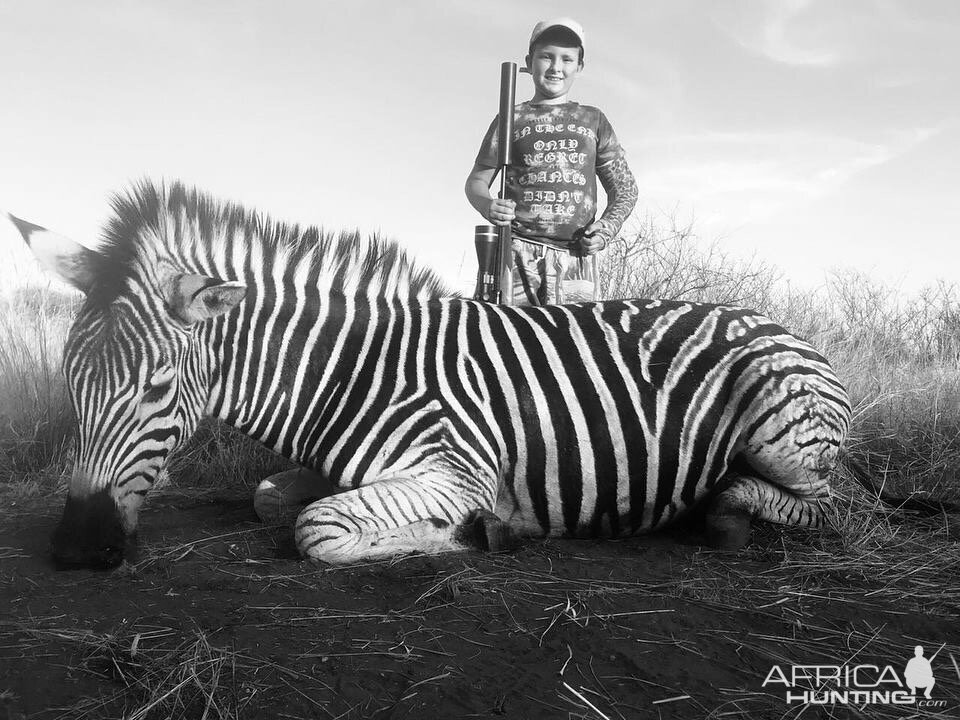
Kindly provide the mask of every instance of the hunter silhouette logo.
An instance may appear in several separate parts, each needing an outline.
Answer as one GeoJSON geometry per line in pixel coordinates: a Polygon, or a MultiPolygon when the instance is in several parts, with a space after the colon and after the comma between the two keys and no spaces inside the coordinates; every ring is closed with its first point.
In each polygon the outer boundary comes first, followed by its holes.
{"type": "Polygon", "coordinates": [[[917,689],[923,689],[925,699],[931,699],[931,691],[935,683],[931,662],[923,656],[924,648],[919,645],[915,647],[915,656],[909,660],[904,671],[904,681],[913,694],[917,695],[917,689]]]}
{"type": "Polygon", "coordinates": [[[929,659],[925,657],[923,646],[915,646],[914,655],[906,664],[901,677],[891,665],[860,664],[856,665],[812,665],[772,666],[761,686],[783,686],[786,704],[822,705],[845,704],[859,705],[876,704],[911,705],[927,708],[946,706],[946,700],[932,700],[931,692],[935,684],[932,662],[944,647],[945,643],[929,659]]]}

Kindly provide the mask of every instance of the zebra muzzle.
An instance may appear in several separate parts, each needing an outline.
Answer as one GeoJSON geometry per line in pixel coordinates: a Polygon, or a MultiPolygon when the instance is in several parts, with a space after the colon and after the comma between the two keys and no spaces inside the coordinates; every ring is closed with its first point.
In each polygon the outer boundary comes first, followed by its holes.
{"type": "Polygon", "coordinates": [[[95,569],[109,569],[120,565],[124,559],[132,558],[136,545],[135,535],[128,534],[124,531],[117,506],[107,491],[103,490],[81,499],[68,497],[61,520],[51,538],[51,554],[58,569],[88,568],[95,569]]]}

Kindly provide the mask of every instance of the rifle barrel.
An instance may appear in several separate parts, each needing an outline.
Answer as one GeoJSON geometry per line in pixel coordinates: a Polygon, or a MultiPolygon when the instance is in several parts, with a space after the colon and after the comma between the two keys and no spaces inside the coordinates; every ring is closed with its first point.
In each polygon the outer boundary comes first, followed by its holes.
{"type": "Polygon", "coordinates": [[[500,95],[498,133],[498,165],[502,168],[512,163],[512,145],[517,64],[513,62],[502,62],[501,66],[500,95]]]}
{"type": "MultiPolygon", "coordinates": [[[[507,168],[512,162],[512,147],[517,64],[513,62],[502,62],[501,69],[498,126],[498,163],[500,175],[500,199],[506,198],[506,184],[507,168]]],[[[512,273],[510,267],[510,256],[512,241],[510,225],[498,227],[497,265],[500,281],[498,285],[498,303],[512,304],[512,273]]]]}

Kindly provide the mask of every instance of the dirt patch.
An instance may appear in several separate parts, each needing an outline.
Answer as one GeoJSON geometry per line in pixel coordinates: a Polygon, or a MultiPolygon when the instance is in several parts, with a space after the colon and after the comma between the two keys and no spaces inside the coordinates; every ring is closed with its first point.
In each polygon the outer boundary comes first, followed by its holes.
{"type": "MultiPolygon", "coordinates": [[[[677,534],[619,542],[531,542],[509,555],[468,554],[412,558],[340,568],[318,568],[297,559],[289,528],[266,527],[255,521],[250,502],[180,493],[157,497],[142,514],[139,561],[114,572],[54,571],[45,548],[61,504],[4,500],[5,516],[0,523],[0,718],[520,718],[796,718],[799,706],[786,706],[783,687],[760,687],[773,665],[858,664],[891,665],[899,674],[918,643],[934,653],[935,698],[947,704],[933,709],[888,706],[808,708],[804,717],[960,717],[960,674],[950,659],[960,662],[960,607],[920,599],[880,578],[872,584],[849,566],[813,574],[803,563],[811,537],[764,529],[749,550],[735,555],[704,550],[677,534]]],[[[942,581],[957,585],[957,572],[942,581]]]]}

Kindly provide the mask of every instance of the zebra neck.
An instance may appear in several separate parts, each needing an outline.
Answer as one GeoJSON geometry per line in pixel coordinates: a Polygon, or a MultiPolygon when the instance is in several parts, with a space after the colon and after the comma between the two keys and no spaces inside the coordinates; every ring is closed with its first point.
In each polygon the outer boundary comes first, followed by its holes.
{"type": "Polygon", "coordinates": [[[313,299],[298,293],[274,303],[254,301],[249,311],[222,324],[222,333],[211,333],[211,356],[217,369],[209,412],[284,456],[308,466],[320,467],[337,442],[336,433],[342,426],[342,420],[356,412],[372,389],[389,377],[396,377],[407,364],[400,359],[402,336],[393,330],[399,325],[410,328],[411,309],[405,301],[346,297],[334,293],[313,299]]]}

